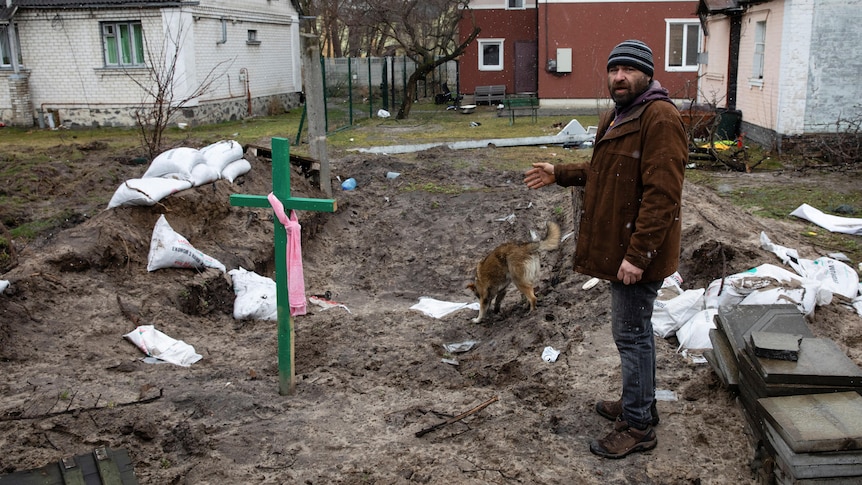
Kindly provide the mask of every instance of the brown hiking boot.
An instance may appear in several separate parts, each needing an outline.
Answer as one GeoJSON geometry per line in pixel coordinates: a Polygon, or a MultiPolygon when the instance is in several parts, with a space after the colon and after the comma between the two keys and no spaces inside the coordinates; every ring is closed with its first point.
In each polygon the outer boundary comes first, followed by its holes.
{"type": "MultiPolygon", "coordinates": [[[[599,401],[596,405],[596,410],[598,414],[610,420],[615,421],[622,416],[622,404],[621,399],[616,401],[599,401]]],[[[650,408],[650,412],[652,417],[649,424],[654,427],[659,424],[660,420],[655,401],[654,400],[650,408]]]]}
{"type": "Polygon", "coordinates": [[[614,459],[622,458],[632,453],[650,450],[656,447],[657,443],[657,438],[651,426],[643,430],[639,430],[631,427],[623,420],[617,420],[614,425],[614,430],[602,439],[594,441],[590,444],[590,451],[594,454],[602,457],[614,459]]]}

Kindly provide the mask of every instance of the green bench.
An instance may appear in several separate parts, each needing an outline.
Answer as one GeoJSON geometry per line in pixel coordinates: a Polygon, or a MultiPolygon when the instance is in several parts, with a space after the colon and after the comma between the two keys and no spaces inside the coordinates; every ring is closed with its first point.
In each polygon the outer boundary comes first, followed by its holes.
{"type": "Polygon", "coordinates": [[[535,96],[514,96],[505,98],[503,103],[504,109],[508,111],[510,119],[510,125],[514,124],[514,120],[516,115],[516,111],[522,111],[529,110],[532,117],[533,123],[535,123],[537,119],[537,113],[539,106],[539,99],[535,96]]]}

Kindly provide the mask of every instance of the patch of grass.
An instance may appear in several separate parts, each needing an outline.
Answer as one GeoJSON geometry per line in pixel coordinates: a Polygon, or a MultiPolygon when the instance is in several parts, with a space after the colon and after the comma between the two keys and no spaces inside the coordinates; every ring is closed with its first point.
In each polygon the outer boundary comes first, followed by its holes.
{"type": "MultiPolygon", "coordinates": [[[[724,176],[720,177],[714,172],[702,170],[687,170],[686,175],[686,182],[709,187],[730,200],[736,206],[758,216],[771,219],[802,221],[789,214],[804,203],[817,208],[825,213],[842,217],[848,217],[843,209],[850,208],[858,211],[862,206],[862,189],[849,191],[807,181],[795,183],[785,183],[778,185],[755,185],[750,183],[736,186],[724,176]]],[[[812,245],[823,249],[827,252],[841,252],[854,261],[862,260],[862,240],[857,236],[831,232],[812,223],[806,223],[805,227],[799,234],[809,239],[812,245]]],[[[851,214],[849,217],[859,217],[851,214]]],[[[745,177],[745,173],[738,176],[745,177]]]]}
{"type": "Polygon", "coordinates": [[[825,212],[840,215],[834,210],[841,206],[862,207],[862,191],[847,193],[838,193],[827,187],[801,183],[799,184],[784,184],[780,186],[745,187],[733,189],[729,194],[734,204],[747,209],[760,216],[780,219],[786,217],[791,212],[802,204],[806,203],[825,212]]]}
{"type": "MultiPolygon", "coordinates": [[[[813,184],[786,184],[781,186],[748,188],[741,188],[731,191],[729,195],[735,205],[745,208],[753,213],[768,218],[779,219],[796,218],[788,215],[794,210],[804,203],[808,204],[821,210],[825,213],[843,217],[848,216],[835,210],[844,207],[862,207],[862,190],[848,193],[838,193],[830,188],[813,184]]],[[[801,234],[811,239],[814,245],[836,252],[842,252],[854,261],[862,260],[862,244],[857,236],[831,232],[812,223],[807,223],[806,228],[801,234]]]]}
{"type": "MultiPolygon", "coordinates": [[[[82,222],[86,216],[70,210],[65,210],[60,213],[52,216],[34,220],[19,225],[10,229],[9,232],[13,239],[18,239],[31,240],[40,234],[60,228],[64,228],[82,222]]],[[[1,201],[7,198],[0,198],[1,201]]]]}
{"type": "Polygon", "coordinates": [[[51,220],[43,219],[25,223],[10,230],[10,233],[13,239],[19,239],[30,240],[34,238],[38,235],[57,226],[57,224],[51,220]]]}

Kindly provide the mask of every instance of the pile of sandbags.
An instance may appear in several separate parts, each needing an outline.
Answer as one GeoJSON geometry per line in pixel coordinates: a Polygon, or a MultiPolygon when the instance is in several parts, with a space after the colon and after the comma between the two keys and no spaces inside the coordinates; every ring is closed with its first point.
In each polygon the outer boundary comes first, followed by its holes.
{"type": "Polygon", "coordinates": [[[223,140],[199,149],[180,147],[165,151],[154,159],[142,177],[125,181],[115,192],[108,205],[108,209],[121,206],[136,205],[149,206],[176,192],[214,182],[220,179],[225,179],[232,183],[238,177],[248,172],[251,168],[250,163],[244,159],[241,145],[233,140],[223,140]]]}

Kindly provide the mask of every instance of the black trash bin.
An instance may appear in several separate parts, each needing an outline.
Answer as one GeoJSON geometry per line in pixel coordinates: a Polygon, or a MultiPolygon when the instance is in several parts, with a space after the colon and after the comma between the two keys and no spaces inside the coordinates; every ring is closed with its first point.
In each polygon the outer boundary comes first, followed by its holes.
{"type": "Polygon", "coordinates": [[[719,122],[715,132],[715,140],[736,140],[740,133],[740,127],[742,119],[742,112],[738,110],[718,109],[716,111],[719,117],[719,122]]]}

